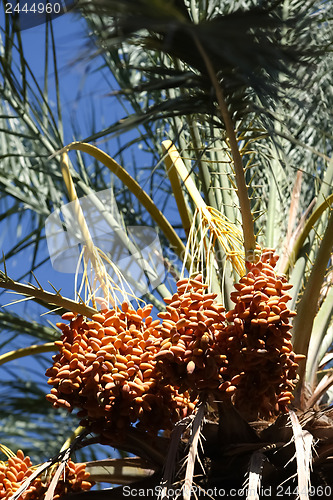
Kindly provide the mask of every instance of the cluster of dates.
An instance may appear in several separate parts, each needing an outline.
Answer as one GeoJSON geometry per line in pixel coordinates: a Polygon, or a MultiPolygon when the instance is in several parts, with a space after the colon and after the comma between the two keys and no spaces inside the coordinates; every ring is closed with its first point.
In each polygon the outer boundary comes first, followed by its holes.
{"type": "Polygon", "coordinates": [[[234,309],[226,313],[222,305],[217,303],[215,295],[208,292],[201,275],[178,281],[176,293],[166,301],[166,311],[157,315],[161,319],[153,320],[150,305],[134,310],[125,301],[120,309],[104,309],[90,320],[67,312],[63,318],[70,319],[70,324],[58,324],[63,333],[58,343],[59,353],[54,358],[54,364],[47,372],[52,389],[47,398],[55,407],[78,408],[82,424],[103,435],[115,429],[122,430],[135,423],[144,430],[155,431],[169,429],[181,418],[191,413],[200,394],[213,394],[219,400],[231,399],[235,406],[249,418],[270,417],[286,411],[291,401],[299,358],[292,351],[289,319],[295,314],[289,310],[286,304],[291,297],[288,293],[290,286],[284,277],[279,277],[274,270],[277,259],[272,250],[265,250],[258,263],[248,264],[248,273],[235,285],[236,291],[230,295],[235,305],[234,309]]]}
{"type": "Polygon", "coordinates": [[[267,418],[286,411],[293,398],[292,391],[294,387],[298,365],[297,361],[302,357],[293,354],[289,319],[295,315],[285,304],[292,298],[287,292],[292,287],[287,282],[286,278],[277,276],[274,269],[278,258],[271,249],[262,253],[260,261],[255,264],[248,263],[248,273],[235,285],[236,291],[232,292],[231,299],[235,304],[235,308],[225,314],[223,307],[215,302],[215,295],[206,293],[200,275],[194,279],[178,281],[177,292],[168,301],[167,311],[158,315],[162,320],[162,324],[156,327],[160,331],[162,340],[161,350],[156,356],[158,360],[158,367],[164,378],[176,386],[196,394],[205,391],[215,392],[215,397],[224,400],[231,398],[236,407],[249,419],[260,417],[267,418]]]}
{"type": "Polygon", "coordinates": [[[155,327],[159,321],[150,317],[151,305],[134,310],[124,301],[121,310],[104,310],[93,316],[91,321],[70,313],[64,314],[63,319],[71,319],[70,324],[57,324],[62,331],[61,339],[56,342],[60,353],[53,357],[55,364],[45,372],[49,378],[48,383],[53,386],[46,398],[56,407],[62,407],[70,411],[78,407],[81,424],[104,436],[115,430],[121,431],[137,421],[139,427],[157,431],[161,429],[170,429],[174,423],[195,408],[187,393],[179,394],[175,388],[169,384],[161,384],[156,372],[156,363],[155,356],[159,349],[159,334],[155,327]]]}
{"type": "MultiPolygon", "coordinates": [[[[31,462],[30,457],[23,455],[25,454],[19,449],[16,455],[9,458],[7,462],[0,462],[0,500],[8,500],[33,473],[34,469],[31,462]]],[[[66,465],[64,473],[59,480],[54,493],[53,500],[58,500],[70,493],[85,491],[89,490],[94,485],[89,480],[89,473],[85,471],[85,463],[77,464],[69,460],[66,465]]],[[[39,477],[32,480],[32,482],[20,497],[20,500],[42,500],[44,499],[52,477],[47,480],[43,480],[39,477]]]]}
{"type": "Polygon", "coordinates": [[[177,284],[177,292],[169,299],[164,299],[167,303],[166,311],[158,314],[162,321],[156,328],[160,335],[160,349],[156,356],[158,369],[165,380],[173,384],[181,390],[190,391],[195,397],[203,391],[215,391],[220,385],[228,362],[226,354],[225,323],[224,307],[215,301],[217,295],[206,292],[207,286],[202,283],[202,276],[198,274],[195,278],[180,280],[177,284]]]}
{"type": "Polygon", "coordinates": [[[235,393],[234,402],[237,408],[249,418],[261,417],[266,418],[286,411],[293,398],[292,392],[295,384],[298,365],[297,361],[304,357],[295,355],[292,349],[291,336],[289,319],[296,315],[286,305],[291,298],[287,291],[293,286],[288,284],[285,277],[276,275],[274,268],[278,259],[273,250],[267,250],[262,253],[260,261],[255,264],[248,264],[248,273],[235,285],[236,291],[231,294],[231,299],[235,304],[235,308],[226,314],[226,318],[230,324],[226,330],[234,336],[237,348],[228,352],[228,359],[231,368],[239,373],[239,379],[235,393]]]}

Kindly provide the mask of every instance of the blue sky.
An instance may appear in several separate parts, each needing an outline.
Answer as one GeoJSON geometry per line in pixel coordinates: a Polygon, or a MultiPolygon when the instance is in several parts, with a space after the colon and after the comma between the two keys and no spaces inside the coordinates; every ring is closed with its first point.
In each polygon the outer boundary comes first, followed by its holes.
{"type": "MultiPolygon", "coordinates": [[[[88,46],[87,29],[84,19],[71,12],[52,20],[56,47],[61,99],[65,136],[64,143],[66,144],[76,139],[82,139],[92,134],[92,121],[97,131],[125,116],[125,112],[115,97],[110,96],[110,92],[118,87],[109,70],[104,72],[99,69],[104,64],[101,57],[93,58],[89,57],[95,49],[92,45],[88,46]],[[73,122],[79,130],[77,137],[73,136],[73,122]]],[[[36,78],[39,85],[43,88],[44,82],[45,52],[45,25],[41,24],[22,31],[22,38],[25,56],[33,74],[36,78]]],[[[74,274],[66,274],[55,271],[49,261],[36,272],[36,276],[43,285],[50,290],[49,281],[67,297],[74,298],[74,274]]],[[[17,279],[30,269],[30,257],[27,252],[26,259],[14,258],[7,262],[8,275],[17,279]]],[[[11,248],[16,237],[16,228],[12,218],[10,227],[4,222],[0,224],[0,241],[4,252],[11,248]]],[[[49,76],[48,87],[50,107],[56,112],[56,99],[54,71],[52,61],[52,53],[49,49],[49,76]]],[[[16,305],[12,309],[19,313],[23,309],[38,320],[40,308],[30,302],[16,305]]],[[[136,161],[142,166],[151,165],[151,159],[135,145],[134,153],[136,161]]],[[[111,156],[118,150],[119,144],[115,139],[111,139],[107,144],[103,143],[99,146],[104,150],[107,145],[111,156]]],[[[133,147],[132,151],[125,154],[126,168],[131,168],[133,147]]],[[[1,296],[1,303],[10,302],[14,297],[6,294],[5,298],[1,296]]],[[[22,232],[28,230],[22,223],[22,232]]],[[[57,318],[46,316],[51,320],[55,322],[57,318]]],[[[4,20],[0,18],[0,26],[4,20]]]]}
{"type": "MultiPolygon", "coordinates": [[[[64,131],[64,144],[69,143],[74,140],[82,139],[123,117],[125,112],[116,98],[109,95],[112,90],[118,87],[110,72],[96,71],[104,63],[101,57],[92,59],[88,58],[96,48],[88,45],[86,33],[87,29],[85,22],[72,11],[62,16],[52,20],[56,48],[64,131]],[[77,135],[73,136],[73,123],[77,135]]],[[[22,31],[22,39],[26,59],[39,85],[43,88],[44,82],[45,54],[45,25],[41,24],[22,31]]],[[[73,297],[73,276],[65,275],[52,270],[49,265],[47,271],[48,278],[57,287],[63,286],[64,292],[73,297]]],[[[12,227],[8,227],[4,221],[0,226],[0,240],[4,253],[12,246],[16,236],[16,228],[11,220],[12,227]]],[[[49,70],[48,91],[50,108],[56,113],[56,103],[55,82],[51,46],[49,52],[49,70]]],[[[9,275],[17,279],[23,274],[29,264],[27,260],[13,258],[7,264],[9,275]]],[[[119,144],[114,138],[107,145],[112,156],[119,148],[119,144]]],[[[146,162],[146,156],[137,148],[137,158],[140,157],[140,161],[146,162]]],[[[0,25],[3,25],[3,11],[0,20],[0,25]]],[[[23,224],[22,231],[27,230],[23,224]]],[[[132,158],[127,154],[129,162],[132,158]]],[[[104,142],[100,147],[105,148],[104,142]]]]}
{"type": "MultiPolygon", "coordinates": [[[[93,113],[96,131],[102,129],[105,124],[109,125],[123,116],[124,112],[116,99],[107,95],[116,85],[115,80],[110,84],[110,74],[108,74],[108,82],[101,76],[101,72],[94,71],[102,64],[102,58],[97,58],[92,61],[88,60],[86,28],[84,21],[72,12],[70,12],[52,21],[56,46],[65,137],[65,143],[89,136],[92,132],[91,126],[93,113]],[[73,122],[79,129],[79,137],[73,137],[73,122]]],[[[45,59],[45,25],[41,24],[22,31],[22,39],[26,59],[39,85],[43,88],[45,59]]],[[[74,299],[74,274],[66,274],[55,271],[49,261],[35,273],[45,288],[51,290],[48,280],[66,296],[74,299]]],[[[0,222],[0,241],[1,251],[7,252],[15,243],[16,237],[18,218],[12,217],[9,225],[6,220],[0,222]]],[[[6,262],[8,273],[12,278],[17,279],[29,270],[31,253],[27,252],[24,259],[21,253],[18,259],[14,257],[6,262]]],[[[41,321],[51,320],[54,324],[60,317],[50,316],[39,318],[41,308],[30,301],[9,308],[13,311],[41,321]]],[[[49,55],[50,62],[49,77],[49,100],[51,108],[56,109],[54,70],[52,64],[51,49],[49,55]]],[[[0,297],[0,304],[5,304],[20,297],[5,293],[0,297]]],[[[110,152],[118,150],[119,144],[115,141],[110,141],[110,152]]],[[[26,234],[29,229],[22,218],[21,233],[26,234]]],[[[3,12],[0,8],[0,26],[4,26],[3,12]]],[[[16,347],[22,347],[22,338],[18,338],[16,347]]],[[[26,339],[26,343],[31,343],[31,339],[26,339]]]]}
{"type": "MultiPolygon", "coordinates": [[[[94,48],[88,48],[86,33],[87,29],[85,23],[81,17],[72,12],[70,12],[52,21],[56,45],[62,107],[65,124],[74,121],[80,125],[83,138],[91,133],[91,112],[93,106],[95,115],[96,127],[99,128],[99,122],[103,122],[103,116],[107,107],[108,111],[107,121],[113,122],[120,118],[123,114],[116,100],[107,95],[111,90],[101,74],[93,71],[104,62],[101,58],[89,61],[88,56],[94,48]]],[[[44,76],[45,38],[45,25],[39,25],[32,28],[22,31],[22,35],[25,53],[32,70],[38,81],[42,84],[44,76]]],[[[55,105],[55,91],[52,63],[49,73],[51,105],[55,105]]],[[[65,131],[68,142],[73,139],[71,135],[72,129],[69,125],[65,131]]],[[[49,50],[50,64],[51,58],[51,50],[49,50]]]]}
{"type": "MultiPolygon", "coordinates": [[[[116,83],[107,72],[108,80],[103,77],[103,71],[96,71],[103,62],[100,57],[89,62],[85,22],[71,12],[52,21],[57,52],[63,120],[65,125],[65,144],[75,139],[83,139],[92,133],[91,125],[93,115],[95,129],[99,130],[115,122],[124,116],[125,112],[116,99],[108,94],[116,87],[116,83]],[[79,128],[77,137],[73,137],[73,122],[79,128]]],[[[43,87],[45,54],[45,25],[38,25],[22,32],[22,37],[26,59],[40,86],[43,87]]],[[[31,356],[2,365],[0,373],[3,381],[12,376],[7,370],[8,367],[15,376],[21,376],[25,380],[41,379],[46,386],[45,368],[31,356]]],[[[57,288],[61,288],[63,295],[74,299],[74,275],[60,273],[52,269],[50,260],[35,272],[38,279],[46,289],[51,290],[48,280],[57,288]]],[[[48,320],[54,324],[59,320],[59,316],[51,315],[41,317],[38,315],[46,310],[30,301],[11,306],[10,309],[28,320],[33,319],[44,323],[48,320]]],[[[0,247],[5,252],[15,244],[16,235],[15,218],[11,218],[12,227],[8,227],[7,221],[0,222],[0,247]]],[[[16,279],[31,268],[28,253],[9,260],[7,266],[9,276],[16,279]]],[[[3,345],[1,353],[14,349],[41,342],[30,337],[17,336],[9,345],[3,345]]],[[[50,64],[49,77],[49,102],[52,109],[56,109],[54,70],[50,64]]],[[[135,145],[134,153],[136,161],[142,166],[150,166],[152,160],[135,145]]],[[[107,147],[112,156],[119,147],[119,143],[114,139],[107,144],[103,143],[99,146],[103,149],[107,147]]],[[[4,304],[20,297],[6,293],[0,297],[0,304],[4,304]]],[[[125,155],[126,167],[131,168],[133,149],[125,155]]],[[[11,337],[11,333],[3,330],[1,340],[11,337]]],[[[28,231],[23,218],[22,229],[23,235],[28,231]]],[[[0,16],[0,26],[3,26],[3,17],[0,16]]],[[[51,352],[47,357],[51,360],[51,352]]]]}
{"type": "MultiPolygon", "coordinates": [[[[102,57],[90,57],[97,49],[88,42],[87,27],[83,19],[72,11],[62,16],[52,20],[56,48],[62,110],[65,136],[64,144],[83,139],[124,117],[126,113],[116,97],[109,94],[117,88],[117,84],[108,69],[100,70],[104,63],[102,57]],[[73,125],[77,135],[73,136],[73,125]]],[[[22,40],[26,59],[39,85],[43,88],[44,84],[45,52],[45,25],[41,24],[22,31],[22,40]]],[[[43,273],[36,273],[43,285],[49,280],[58,288],[62,288],[64,295],[74,298],[74,276],[55,272],[49,263],[43,269],[43,273]]],[[[125,161],[124,167],[131,170],[134,154],[136,163],[141,167],[151,166],[151,157],[135,145],[128,151],[124,153],[124,158],[116,158],[119,162],[125,161]]],[[[55,81],[51,47],[49,42],[49,58],[48,101],[51,108],[56,115],[56,102],[55,81]]],[[[7,263],[9,273],[14,279],[18,279],[24,272],[29,270],[29,260],[13,259],[7,263]]],[[[116,139],[110,139],[107,143],[101,141],[100,147],[107,150],[113,157],[120,146],[116,139]]],[[[5,253],[10,247],[15,236],[16,227],[5,227],[6,236],[3,249],[5,253]]],[[[141,172],[140,186],[146,187],[142,178],[149,179],[150,169],[145,173],[141,172]]],[[[136,132],[121,137],[121,141],[126,141],[135,136],[136,132]]],[[[171,216],[172,201],[169,196],[168,207],[168,212],[171,216]]]]}

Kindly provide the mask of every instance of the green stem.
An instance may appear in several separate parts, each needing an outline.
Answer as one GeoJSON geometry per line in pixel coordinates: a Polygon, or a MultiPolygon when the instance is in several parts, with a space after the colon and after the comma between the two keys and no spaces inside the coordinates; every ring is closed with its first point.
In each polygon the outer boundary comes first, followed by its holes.
{"type": "Polygon", "coordinates": [[[81,426],[78,426],[73,432],[70,437],[66,440],[60,450],[60,453],[68,449],[78,436],[84,431],[85,431],[85,427],[81,426]]]}
{"type": "Polygon", "coordinates": [[[111,157],[96,147],[86,143],[74,142],[55,154],[59,154],[65,151],[74,150],[78,150],[87,153],[102,163],[123,182],[137,198],[139,201],[146,209],[158,225],[170,243],[173,250],[181,259],[184,257],[185,251],[185,246],[167,219],[156,206],[153,201],[141,187],[137,181],[121,166],[111,157]]]}
{"type": "Polygon", "coordinates": [[[83,303],[78,303],[70,299],[63,297],[58,293],[52,293],[32,286],[19,283],[12,280],[7,277],[2,273],[0,275],[0,288],[12,290],[22,295],[35,298],[48,305],[54,305],[65,309],[91,318],[95,314],[99,311],[88,306],[83,303]]]}
{"type": "MultiPolygon", "coordinates": [[[[80,204],[69,168],[68,156],[67,152],[61,155],[60,165],[63,178],[68,193],[68,197],[73,206],[73,210],[77,221],[75,221],[80,229],[84,244],[84,255],[87,261],[90,261],[105,297],[108,297],[108,285],[106,277],[106,270],[104,265],[98,257],[97,250],[93,243],[93,241],[80,204]]],[[[110,298],[114,307],[114,302],[110,296],[110,298]]],[[[93,298],[93,304],[95,307],[95,301],[93,298]]]]}
{"type": "Polygon", "coordinates": [[[6,363],[26,356],[39,354],[49,352],[57,351],[57,346],[52,341],[47,343],[38,345],[33,345],[28,347],[22,348],[12,351],[10,351],[4,354],[0,355],[0,366],[6,363]]]}
{"type": "Polygon", "coordinates": [[[246,184],[242,159],[238,146],[237,138],[232,120],[227,105],[222,88],[218,81],[212,64],[198,39],[194,38],[199,51],[204,61],[210,78],[214,88],[220,111],[225,127],[230,147],[234,165],[236,185],[240,206],[240,210],[242,218],[242,224],[244,240],[245,260],[249,261],[253,261],[255,257],[254,255],[256,244],[254,229],[254,224],[248,192],[246,184]]]}
{"type": "MultiPolygon", "coordinates": [[[[186,201],[184,195],[179,177],[176,169],[173,162],[168,154],[165,155],[164,161],[167,173],[170,183],[175,199],[185,233],[187,237],[188,237],[192,223],[186,201]]],[[[165,145],[162,144],[163,153],[167,153],[167,150],[165,149],[165,145]]]]}
{"type": "MultiPolygon", "coordinates": [[[[316,257],[312,270],[300,302],[297,308],[297,315],[295,318],[293,326],[293,341],[294,351],[298,354],[302,354],[307,355],[315,316],[317,312],[318,302],[321,290],[322,283],[324,279],[328,263],[331,255],[333,244],[333,210],[330,215],[327,227],[316,257]]],[[[305,361],[301,361],[299,371],[301,382],[305,374],[305,361]]]]}
{"type": "MultiPolygon", "coordinates": [[[[103,215],[103,217],[115,233],[116,232],[119,239],[128,250],[133,257],[137,254],[137,248],[133,242],[129,238],[121,223],[109,212],[105,210],[105,208],[102,202],[97,195],[86,183],[81,180],[77,180],[77,184],[84,193],[89,196],[90,199],[99,213],[103,215]]],[[[130,275],[126,275],[126,279],[131,285],[135,284],[135,287],[141,295],[145,295],[145,286],[136,281],[130,275]]],[[[162,298],[169,296],[170,292],[165,285],[162,283],[156,286],[156,289],[162,298]]],[[[155,273],[147,261],[141,261],[140,266],[144,265],[144,270],[149,274],[150,272],[155,273]]]]}
{"type": "Polygon", "coordinates": [[[201,184],[203,195],[207,205],[211,206],[217,209],[219,208],[216,203],[215,194],[211,187],[211,175],[208,168],[206,163],[200,153],[202,146],[200,143],[200,137],[197,125],[194,120],[188,120],[189,129],[191,136],[195,154],[198,165],[199,172],[199,176],[201,180],[201,184]]]}
{"type": "Polygon", "coordinates": [[[222,211],[223,207],[223,212],[231,223],[237,224],[237,214],[235,208],[237,204],[237,201],[228,176],[231,174],[230,167],[230,158],[224,148],[216,129],[212,127],[212,135],[214,138],[214,145],[215,151],[213,151],[215,163],[215,174],[212,175],[217,178],[212,180],[217,192],[219,192],[220,196],[217,208],[222,211]]]}
{"type": "Polygon", "coordinates": [[[332,329],[329,328],[332,319],[333,307],[333,287],[331,287],[328,292],[327,296],[321,304],[320,308],[314,320],[312,333],[309,345],[309,347],[306,368],[306,378],[308,383],[310,383],[312,388],[315,387],[315,383],[319,365],[326,352],[329,351],[332,341],[332,329]]]}
{"type": "Polygon", "coordinates": [[[331,194],[322,204],[318,206],[318,207],[309,218],[306,223],[303,230],[297,239],[294,245],[293,249],[286,265],[283,271],[284,275],[288,273],[290,268],[296,261],[302,248],[304,243],[310,232],[313,228],[315,224],[324,212],[333,202],[333,194],[331,194]]]}

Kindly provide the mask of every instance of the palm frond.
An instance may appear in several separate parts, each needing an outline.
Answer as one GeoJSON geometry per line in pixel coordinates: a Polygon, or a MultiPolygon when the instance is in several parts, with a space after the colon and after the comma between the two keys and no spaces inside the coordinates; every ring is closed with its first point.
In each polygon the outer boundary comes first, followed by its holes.
{"type": "MultiPolygon", "coordinates": [[[[20,335],[28,335],[34,338],[46,341],[54,341],[59,337],[59,333],[54,326],[47,326],[39,322],[22,318],[20,315],[4,310],[0,312],[0,322],[2,329],[2,335],[9,331],[15,333],[16,338],[20,335]]],[[[1,347],[4,346],[2,342],[1,347]]]]}
{"type": "MultiPolygon", "coordinates": [[[[79,6],[87,17],[97,16],[102,24],[99,36],[101,50],[106,51],[113,45],[122,42],[142,46],[149,51],[157,51],[168,55],[163,65],[157,69],[151,66],[140,65],[140,70],[147,82],[133,89],[138,92],[172,88],[180,90],[175,99],[165,103],[166,110],[175,114],[205,113],[206,117],[218,116],[212,82],[207,75],[206,63],[197,45],[198,41],[208,58],[223,89],[234,121],[250,113],[258,112],[258,103],[262,103],[261,112],[273,110],[275,99],[290,96],[289,89],[295,86],[295,74],[299,74],[300,68],[313,75],[309,68],[316,63],[324,48],[312,34],[314,25],[322,20],[324,5],[316,12],[318,5],[312,1],[304,3],[301,10],[299,1],[289,2],[289,16],[283,19],[282,2],[268,2],[237,9],[233,12],[220,12],[196,22],[192,20],[185,2],[168,2],[156,1],[153,6],[147,1],[107,2],[100,0],[96,2],[80,2],[79,6]],[[181,72],[173,67],[171,60],[180,60],[181,72]],[[279,84],[278,78],[284,74],[283,89],[279,84]],[[163,80],[156,81],[163,71],[163,80]],[[151,75],[156,71],[156,77],[151,75]]],[[[157,116],[161,108],[148,110],[150,118],[157,116]]],[[[132,91],[128,87],[124,92],[132,91]]]]}

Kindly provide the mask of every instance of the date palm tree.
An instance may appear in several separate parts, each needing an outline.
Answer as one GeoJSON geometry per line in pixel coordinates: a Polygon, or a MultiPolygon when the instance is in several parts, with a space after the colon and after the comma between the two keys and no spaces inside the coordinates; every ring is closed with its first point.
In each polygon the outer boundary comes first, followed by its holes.
{"type": "MultiPolygon", "coordinates": [[[[101,439],[99,429],[86,427],[76,453],[87,464],[93,479],[122,485],[113,489],[76,493],[75,498],[121,498],[132,495],[170,497],[180,488],[185,499],[201,495],[216,498],[229,493],[239,498],[306,498],[332,495],[332,444],[331,375],[332,315],[331,259],[332,249],[332,175],[330,117],[331,101],[330,2],[288,0],[271,2],[233,1],[92,1],[78,3],[78,14],[85,19],[91,38],[88,57],[103,57],[106,70],[117,80],[118,88],[109,90],[127,109],[125,118],[78,142],[64,145],[59,88],[56,114],[50,108],[46,78],[43,91],[29,76],[20,33],[13,31],[9,23],[3,29],[1,106],[3,157],[1,185],[4,220],[29,222],[30,229],[4,256],[0,286],[32,298],[58,315],[66,310],[90,318],[98,313],[96,302],[67,298],[59,291],[47,292],[38,272],[45,236],[43,223],[52,210],[68,202],[108,187],[108,172],[119,178],[114,184],[114,192],[126,225],[159,227],[169,279],[143,298],[161,311],[161,320],[167,322],[174,282],[178,280],[178,303],[183,281],[203,273],[204,286],[226,310],[220,321],[230,337],[240,339],[228,349],[226,371],[218,383],[227,383],[229,397],[185,383],[197,369],[187,361],[185,372],[171,364],[164,368],[163,350],[155,356],[162,371],[159,376],[179,389],[178,398],[190,390],[192,415],[174,420],[171,429],[157,434],[131,424],[123,435],[111,430],[101,439]],[[287,358],[299,364],[297,382],[290,382],[294,400],[285,387],[278,393],[277,408],[265,405],[266,385],[277,365],[284,364],[287,343],[277,348],[271,362],[267,335],[241,315],[239,304],[252,300],[254,276],[259,262],[276,264],[274,283],[292,284],[287,312],[297,310],[292,322],[293,353],[287,358]],[[139,144],[148,151],[153,167],[145,171],[133,164],[125,170],[114,159],[90,143],[135,129],[138,136],[122,146],[119,154],[139,144]],[[36,286],[12,279],[5,264],[29,249],[33,254],[30,279],[38,279],[36,286]],[[123,456],[102,462],[94,458],[101,443],[136,455],[135,459],[123,456]],[[258,353],[254,371],[243,363],[248,349],[258,353]],[[248,344],[250,336],[260,336],[261,347],[248,344]],[[261,249],[273,249],[281,256],[278,264],[272,261],[273,251],[261,249]],[[139,175],[145,178],[148,189],[142,189],[139,175]],[[237,323],[242,333],[234,334],[237,323]],[[90,154],[94,165],[87,163],[90,154]]],[[[39,414],[55,435],[67,440],[60,427],[74,425],[76,420],[45,402],[44,390],[35,382],[29,386],[14,376],[3,384],[16,390],[0,413],[5,425],[1,442],[14,449],[20,435],[27,442],[26,451],[40,460],[56,455],[61,445],[43,434],[35,438],[39,414]],[[36,401],[43,401],[36,412],[36,401]]],[[[34,353],[43,368],[48,366],[43,353],[59,349],[58,330],[7,311],[0,314],[3,329],[38,338],[48,343],[12,349],[1,356],[1,364],[34,353]]],[[[53,65],[57,76],[57,62],[51,22],[45,29],[53,46],[53,65]]],[[[256,320],[253,304],[248,307],[251,320],[256,320]]],[[[102,406],[96,396],[95,407],[102,406]]]]}

